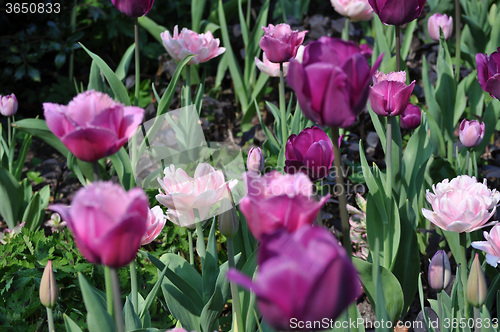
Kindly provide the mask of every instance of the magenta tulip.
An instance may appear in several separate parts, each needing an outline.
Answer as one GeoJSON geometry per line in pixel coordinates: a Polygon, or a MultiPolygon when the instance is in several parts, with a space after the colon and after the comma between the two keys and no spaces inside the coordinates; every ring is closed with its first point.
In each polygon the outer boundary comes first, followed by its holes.
{"type": "Polygon", "coordinates": [[[278,331],[304,330],[298,326],[294,326],[294,322],[310,322],[326,320],[334,320],[361,294],[361,286],[357,272],[346,253],[329,231],[323,228],[308,226],[304,226],[295,233],[277,232],[267,237],[262,243],[259,253],[259,266],[256,278],[253,281],[248,277],[233,269],[228,271],[227,275],[228,279],[252,291],[256,295],[258,307],[265,321],[278,331]]]}
{"type": "Polygon", "coordinates": [[[286,157],[285,166],[285,172],[291,174],[301,172],[309,176],[312,181],[316,181],[327,176],[331,167],[334,158],[333,149],[333,145],[329,137],[321,128],[316,126],[302,130],[298,135],[293,134],[287,140],[285,153],[286,157]]]}
{"type": "Polygon", "coordinates": [[[376,114],[383,116],[396,116],[402,114],[406,109],[415,84],[414,80],[410,85],[406,85],[406,74],[404,71],[398,72],[393,72],[386,74],[377,71],[373,77],[374,86],[370,87],[370,92],[369,99],[371,107],[376,114]]]}
{"type": "Polygon", "coordinates": [[[459,129],[459,138],[461,143],[468,148],[472,148],[478,146],[482,141],[484,137],[485,129],[485,125],[482,121],[481,123],[475,120],[469,121],[465,119],[461,123],[459,129]]]}
{"type": "Polygon", "coordinates": [[[379,17],[382,22],[389,25],[402,25],[411,22],[420,16],[427,0],[368,0],[374,11],[379,17]]]}
{"type": "Polygon", "coordinates": [[[352,22],[362,21],[366,21],[370,20],[373,16],[373,8],[369,5],[368,0],[330,0],[331,3],[335,11],[341,15],[349,18],[352,22]]]}
{"type": "Polygon", "coordinates": [[[275,26],[271,24],[267,27],[263,27],[264,35],[258,43],[270,62],[279,63],[288,62],[296,56],[299,48],[303,42],[307,31],[300,32],[296,30],[292,30],[291,27],[287,24],[282,23],[275,26]]]}
{"type": "Polygon", "coordinates": [[[496,224],[490,231],[489,233],[485,231],[483,235],[486,241],[475,241],[471,243],[471,246],[476,249],[484,251],[486,254],[486,262],[492,266],[496,268],[500,262],[500,224],[496,224]]]}
{"type": "Polygon", "coordinates": [[[483,90],[491,94],[491,96],[497,99],[500,99],[500,46],[497,51],[492,53],[490,56],[480,53],[476,54],[476,59],[478,78],[480,84],[483,90]]]}
{"type": "Polygon", "coordinates": [[[166,223],[166,219],[160,206],[155,206],[149,210],[146,233],[144,235],[141,241],[141,245],[145,245],[150,243],[157,238],[163,229],[166,223]]]}
{"type": "Polygon", "coordinates": [[[401,115],[400,118],[400,122],[401,128],[411,130],[415,129],[420,125],[421,121],[421,111],[419,107],[413,104],[409,103],[408,104],[405,110],[401,115]]]}
{"type": "Polygon", "coordinates": [[[303,61],[291,60],[287,78],[289,84],[296,93],[301,109],[306,117],[322,126],[339,127],[348,127],[353,123],[357,115],[365,108],[369,90],[369,84],[372,76],[382,60],[382,55],[378,58],[371,70],[369,66],[367,60],[355,43],[328,37],[322,37],[317,41],[311,42],[305,47],[303,61]]]}
{"type": "Polygon", "coordinates": [[[434,13],[428,20],[428,31],[429,35],[433,40],[438,41],[440,40],[440,29],[443,31],[444,39],[448,39],[451,35],[453,30],[453,18],[450,16],[449,18],[446,14],[434,13]]]}
{"type": "Polygon", "coordinates": [[[310,179],[304,174],[300,173],[292,175],[287,174],[283,175],[275,171],[257,177],[254,173],[248,172],[246,178],[248,193],[240,202],[240,209],[246,218],[250,230],[256,239],[261,239],[263,235],[271,233],[277,229],[283,228],[290,232],[295,231],[305,224],[312,224],[321,208],[326,202],[331,195],[327,195],[317,202],[313,194],[313,185],[310,179]]]}
{"type": "Polygon", "coordinates": [[[151,9],[155,0],[112,0],[113,5],[121,12],[126,15],[134,18],[143,16],[147,14],[151,9]]]}
{"type": "Polygon", "coordinates": [[[0,114],[7,117],[12,116],[17,112],[18,106],[18,102],[16,97],[13,93],[9,95],[5,95],[5,96],[0,95],[0,114]]]}
{"type": "Polygon", "coordinates": [[[500,199],[500,193],[495,190],[490,190],[486,185],[486,178],[483,183],[477,182],[476,178],[465,175],[461,175],[451,180],[446,179],[432,187],[434,194],[427,190],[426,198],[433,210],[422,209],[423,216],[438,227],[445,230],[459,233],[466,232],[471,232],[490,225],[497,223],[497,221],[488,222],[495,214],[497,205],[500,199]]]}
{"type": "Polygon", "coordinates": [[[124,105],[116,102],[107,95],[97,91],[86,91],[76,96],[67,106],[51,103],[43,103],[46,122],[48,127],[76,157],[84,161],[93,162],[115,153],[131,138],[142,121],[145,112],[142,108],[124,105]]]}
{"type": "Polygon", "coordinates": [[[135,258],[146,230],[149,210],[148,198],[143,190],[138,188],[125,192],[121,186],[110,182],[95,182],[79,190],[73,199],[71,207],[58,204],[49,206],[51,210],[58,212],[67,223],[75,239],[77,246],[84,257],[89,261],[96,264],[101,264],[115,268],[122,267],[132,262],[135,258]]]}
{"type": "Polygon", "coordinates": [[[179,34],[178,27],[176,24],[172,36],[168,30],[160,34],[164,47],[172,58],[177,61],[181,61],[188,55],[194,54],[195,56],[189,60],[188,64],[192,65],[206,62],[224,53],[226,48],[222,47],[219,47],[220,41],[218,38],[214,38],[213,34],[209,31],[199,34],[187,28],[183,28],[179,34]]]}

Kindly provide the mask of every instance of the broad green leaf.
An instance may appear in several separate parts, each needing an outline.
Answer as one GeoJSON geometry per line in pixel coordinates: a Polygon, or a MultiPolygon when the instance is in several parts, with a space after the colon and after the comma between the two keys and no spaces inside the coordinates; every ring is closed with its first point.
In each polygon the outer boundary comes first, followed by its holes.
{"type": "Polygon", "coordinates": [[[132,57],[134,53],[135,47],[135,43],[133,43],[125,52],[115,72],[116,77],[121,81],[123,81],[126,77],[132,57]]]}
{"type": "Polygon", "coordinates": [[[161,33],[162,33],[167,30],[164,26],[159,25],[147,16],[143,16],[138,18],[138,23],[144,28],[161,44],[163,44],[163,42],[161,38],[161,33]]]}
{"type": "Polygon", "coordinates": [[[40,119],[31,118],[27,118],[15,122],[11,125],[18,129],[26,132],[36,137],[41,139],[51,146],[57,150],[64,156],[66,156],[68,152],[67,148],[64,145],[48,128],[45,121],[40,119]]]}
{"type": "Polygon", "coordinates": [[[141,321],[139,317],[134,310],[134,308],[131,301],[129,296],[127,296],[125,302],[124,309],[123,307],[123,312],[125,323],[125,327],[127,331],[135,330],[138,329],[142,328],[142,324],[141,321]]]}
{"type": "Polygon", "coordinates": [[[64,321],[65,323],[65,327],[67,332],[82,332],[82,331],[78,325],[68,316],[65,314],[63,314],[64,321]]]}
{"type": "Polygon", "coordinates": [[[168,267],[166,265],[165,267],[160,273],[157,281],[143,303],[143,306],[139,305],[140,309],[140,311],[139,316],[141,320],[144,319],[145,316],[154,300],[159,289],[163,281],[163,279],[167,271],[168,267]]]}
{"type": "Polygon", "coordinates": [[[218,257],[217,254],[215,230],[216,226],[215,218],[214,216],[210,231],[206,253],[202,268],[202,277],[203,299],[205,303],[207,302],[214,292],[216,281],[219,275],[218,257]]]}
{"type": "Polygon", "coordinates": [[[135,180],[133,170],[130,159],[123,146],[119,151],[110,157],[110,159],[116,171],[121,183],[125,190],[131,190],[135,185],[135,180]]]}
{"type": "Polygon", "coordinates": [[[115,325],[111,317],[107,312],[106,308],[102,304],[94,290],[86,280],[84,276],[79,273],[78,278],[84,302],[88,313],[87,320],[88,328],[90,332],[98,332],[107,331],[111,332],[116,331],[115,325]]]}
{"type": "Polygon", "coordinates": [[[17,219],[21,202],[23,201],[23,194],[22,189],[19,184],[17,180],[4,168],[0,167],[0,214],[6,222],[9,229],[13,229],[17,224],[17,219]]]}

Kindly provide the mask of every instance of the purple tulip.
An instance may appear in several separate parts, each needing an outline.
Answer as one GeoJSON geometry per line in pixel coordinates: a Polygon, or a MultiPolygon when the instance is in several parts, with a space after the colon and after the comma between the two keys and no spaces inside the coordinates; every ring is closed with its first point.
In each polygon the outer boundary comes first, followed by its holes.
{"type": "Polygon", "coordinates": [[[258,176],[251,172],[247,172],[246,181],[248,190],[246,195],[240,202],[240,209],[246,218],[250,230],[256,239],[261,239],[264,234],[269,234],[278,229],[283,228],[290,232],[294,232],[305,224],[312,224],[321,208],[331,196],[328,195],[316,202],[313,192],[313,184],[309,178],[304,174],[300,173],[291,175],[287,174],[283,175],[276,171],[264,174],[263,176],[258,176]]]}
{"type": "Polygon", "coordinates": [[[353,123],[356,117],[365,107],[368,96],[371,77],[380,64],[382,55],[377,60],[371,70],[367,60],[355,43],[328,37],[322,37],[317,41],[311,42],[305,47],[303,61],[292,60],[289,65],[288,82],[296,94],[301,108],[306,117],[322,126],[339,127],[348,127],[353,123]]]}
{"type": "Polygon", "coordinates": [[[151,9],[155,0],[111,0],[113,4],[119,11],[128,16],[134,18],[143,16],[147,14],[151,9]]]}
{"type": "Polygon", "coordinates": [[[402,25],[411,22],[420,16],[427,0],[369,0],[369,2],[375,12],[383,23],[390,25],[402,25]]]}
{"type": "Polygon", "coordinates": [[[484,91],[490,93],[492,97],[500,99],[500,48],[498,48],[496,52],[494,52],[489,56],[485,54],[480,53],[476,54],[476,59],[478,78],[480,84],[484,91]]]}
{"type": "Polygon", "coordinates": [[[51,210],[58,212],[67,223],[83,256],[89,261],[96,264],[101,264],[115,268],[123,267],[133,261],[141,244],[141,240],[146,232],[149,210],[148,198],[143,190],[138,188],[125,192],[121,186],[110,182],[95,182],[79,190],[73,199],[71,207],[58,204],[49,206],[51,210]]]}
{"type": "Polygon", "coordinates": [[[433,40],[438,41],[440,40],[440,29],[443,31],[444,39],[448,39],[451,35],[453,30],[453,18],[450,16],[449,18],[446,14],[434,13],[428,20],[428,31],[429,35],[433,40]]]}
{"type": "Polygon", "coordinates": [[[414,80],[410,85],[406,85],[406,74],[404,71],[398,72],[393,72],[386,74],[377,71],[373,77],[374,86],[370,87],[370,92],[369,99],[371,107],[376,114],[383,116],[396,116],[401,114],[407,107],[409,99],[415,84],[414,80]]]}
{"type": "Polygon", "coordinates": [[[86,91],[76,96],[67,106],[51,103],[43,103],[46,122],[48,127],[76,157],[84,161],[93,162],[117,152],[135,132],[142,121],[145,111],[140,107],[126,106],[116,102],[107,95],[97,91],[86,91]]]}
{"type": "Polygon", "coordinates": [[[430,265],[429,263],[428,278],[429,286],[435,290],[440,291],[447,287],[450,281],[451,277],[451,269],[449,260],[446,254],[443,250],[438,250],[435,254],[431,260],[430,265]]]}
{"type": "Polygon", "coordinates": [[[482,141],[484,137],[485,125],[482,121],[481,123],[475,120],[469,121],[465,119],[460,123],[459,134],[459,138],[461,142],[465,147],[472,148],[478,146],[482,141]]]}
{"type": "Polygon", "coordinates": [[[248,171],[254,172],[256,173],[260,173],[264,171],[265,165],[264,157],[260,148],[258,147],[252,147],[249,152],[248,154],[247,161],[247,167],[248,171]]]}
{"type": "Polygon", "coordinates": [[[409,103],[408,104],[404,112],[401,114],[400,119],[400,124],[403,129],[413,130],[419,126],[421,122],[421,111],[419,107],[413,104],[409,103]]]}
{"type": "Polygon", "coordinates": [[[259,252],[259,268],[255,281],[233,269],[228,271],[227,275],[228,279],[250,290],[256,294],[258,307],[265,321],[278,331],[298,330],[291,324],[295,321],[320,321],[324,319],[333,320],[339,316],[361,293],[361,285],[356,271],[345,251],[329,231],[323,228],[308,226],[304,226],[294,233],[277,232],[265,238],[259,252]]]}
{"type": "Polygon", "coordinates": [[[259,45],[262,49],[270,62],[279,63],[287,62],[296,57],[299,46],[303,43],[307,31],[300,32],[296,30],[292,30],[290,26],[287,24],[282,23],[275,26],[271,24],[267,27],[263,27],[264,35],[260,40],[259,45]]]}
{"type": "Polygon", "coordinates": [[[309,176],[312,181],[316,181],[327,176],[334,159],[333,149],[333,145],[329,137],[321,128],[315,126],[310,128],[306,128],[297,135],[293,134],[287,140],[285,153],[286,157],[285,166],[285,173],[294,174],[298,172],[302,172],[309,176]]]}
{"type": "Polygon", "coordinates": [[[18,102],[16,97],[13,93],[9,95],[3,96],[0,95],[0,114],[1,114],[7,117],[14,115],[17,111],[18,107],[18,102]]]}

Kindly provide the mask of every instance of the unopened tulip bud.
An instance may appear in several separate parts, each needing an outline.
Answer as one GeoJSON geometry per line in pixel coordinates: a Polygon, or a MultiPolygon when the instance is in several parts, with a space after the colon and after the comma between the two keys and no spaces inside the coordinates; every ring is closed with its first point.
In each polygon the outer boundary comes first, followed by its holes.
{"type": "Polygon", "coordinates": [[[472,306],[477,307],[481,307],[485,303],[487,295],[487,289],[485,277],[484,273],[482,269],[479,260],[477,252],[471,267],[470,272],[467,283],[467,291],[466,289],[467,300],[472,306]]]}
{"type": "Polygon", "coordinates": [[[440,37],[440,29],[443,31],[444,39],[448,39],[451,35],[453,30],[453,19],[451,16],[449,17],[445,14],[436,13],[428,19],[428,32],[430,37],[435,41],[439,41],[440,37]]]}
{"type": "Polygon", "coordinates": [[[151,9],[155,0],[112,0],[113,5],[121,12],[130,17],[140,17],[146,15],[151,9]]]}
{"type": "Polygon", "coordinates": [[[8,117],[13,115],[17,112],[18,106],[18,102],[16,96],[13,94],[9,95],[3,96],[0,95],[0,114],[1,114],[8,117]]]}
{"type": "Polygon", "coordinates": [[[468,148],[472,148],[478,146],[482,141],[484,137],[485,128],[485,124],[477,121],[476,120],[468,121],[465,118],[460,125],[459,137],[462,144],[468,148]]]}
{"type": "Polygon", "coordinates": [[[45,307],[50,308],[54,307],[57,301],[58,294],[58,290],[53,270],[51,261],[49,260],[44,270],[41,281],[40,286],[39,296],[41,302],[45,307]]]}
{"type": "Polygon", "coordinates": [[[265,165],[264,158],[261,149],[257,147],[255,148],[256,147],[252,148],[251,148],[248,154],[247,161],[247,167],[248,171],[259,173],[264,171],[265,165]]]}
{"type": "Polygon", "coordinates": [[[443,250],[438,250],[435,254],[431,260],[429,267],[428,278],[429,286],[438,292],[442,290],[447,287],[450,281],[451,277],[451,269],[449,260],[446,254],[443,250]]]}
{"type": "Polygon", "coordinates": [[[409,103],[405,111],[401,114],[400,118],[400,122],[401,128],[406,129],[412,130],[416,128],[420,125],[421,121],[421,112],[419,107],[413,104],[409,103]]]}
{"type": "Polygon", "coordinates": [[[239,221],[235,208],[232,208],[222,213],[219,217],[219,229],[222,235],[223,235],[227,238],[231,238],[235,236],[238,231],[239,227],[239,221]]]}

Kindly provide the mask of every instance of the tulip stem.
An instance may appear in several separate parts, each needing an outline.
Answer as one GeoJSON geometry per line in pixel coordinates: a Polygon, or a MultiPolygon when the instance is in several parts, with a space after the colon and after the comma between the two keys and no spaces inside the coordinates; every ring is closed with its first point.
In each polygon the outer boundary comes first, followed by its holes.
{"type": "Polygon", "coordinates": [[[481,319],[480,308],[476,307],[474,307],[474,323],[475,321],[474,327],[474,331],[477,332],[481,332],[481,324],[479,324],[479,323],[481,319]]]}
{"type": "MultiPolygon", "coordinates": [[[[238,289],[236,283],[230,282],[231,293],[232,299],[232,305],[233,317],[236,321],[234,325],[237,328],[237,332],[241,332],[245,331],[243,325],[243,321],[241,315],[241,309],[239,300],[239,296],[238,289]]],[[[232,238],[227,238],[228,263],[229,268],[236,268],[235,259],[234,261],[235,254],[233,240],[232,238]]]]}
{"type": "Polygon", "coordinates": [[[437,297],[439,308],[439,314],[438,318],[440,331],[444,331],[443,324],[443,313],[442,296],[442,291],[444,290],[441,290],[437,292],[437,297]]]}
{"type": "Polygon", "coordinates": [[[202,267],[203,267],[204,262],[206,255],[205,241],[204,237],[203,228],[200,219],[199,215],[199,211],[197,209],[193,209],[195,222],[195,225],[198,238],[197,239],[197,250],[199,255],[201,259],[202,267]]]}
{"type": "Polygon", "coordinates": [[[459,0],[455,0],[455,30],[456,42],[455,61],[456,59],[455,72],[456,80],[459,81],[460,77],[460,69],[461,51],[460,42],[461,44],[460,15],[460,5],[459,0]]]}
{"type": "Polygon", "coordinates": [[[53,317],[53,313],[52,309],[47,307],[46,309],[47,311],[47,316],[48,326],[49,332],[55,332],[55,329],[53,317]]]}
{"type": "Polygon", "coordinates": [[[99,166],[98,161],[94,161],[92,164],[93,168],[94,182],[95,182],[99,181],[100,177],[99,166]]]}
{"type": "Polygon", "coordinates": [[[337,180],[336,180],[340,187],[340,193],[338,194],[340,215],[341,219],[342,229],[343,245],[348,255],[349,259],[351,258],[352,248],[351,250],[350,233],[350,227],[347,210],[346,203],[345,189],[343,176],[342,169],[342,162],[341,158],[340,149],[338,145],[339,138],[339,134],[338,127],[332,127],[331,130],[333,143],[335,172],[337,180]]]}
{"type": "Polygon", "coordinates": [[[400,30],[400,26],[396,25],[395,28],[395,37],[396,57],[396,71],[401,71],[401,47],[400,30]]]}
{"type": "Polygon", "coordinates": [[[467,149],[466,160],[466,166],[467,174],[470,176],[472,176],[472,166],[470,161],[471,155],[470,156],[470,151],[471,150],[467,149]]]}
{"type": "Polygon", "coordinates": [[[190,65],[188,65],[184,68],[186,69],[186,82],[185,99],[186,105],[183,106],[187,106],[191,105],[191,69],[190,65]]]}
{"type": "Polygon", "coordinates": [[[12,136],[11,131],[11,118],[9,115],[7,118],[7,131],[8,141],[7,139],[9,150],[11,147],[12,136]]]}
{"type": "Polygon", "coordinates": [[[476,154],[475,150],[472,151],[472,155],[473,171],[474,175],[476,178],[476,180],[478,176],[477,161],[476,154]]]}
{"type": "Polygon", "coordinates": [[[469,311],[468,313],[469,308],[467,298],[467,278],[468,272],[467,255],[466,251],[467,245],[467,235],[464,231],[459,234],[459,239],[460,247],[462,248],[461,253],[459,258],[455,257],[456,261],[460,264],[461,268],[461,281],[463,286],[463,290],[464,294],[463,295],[465,304],[464,309],[465,307],[465,315],[468,319],[469,315],[469,311]]]}
{"type": "Polygon", "coordinates": [[[135,50],[135,91],[136,105],[139,106],[140,83],[140,66],[139,45],[139,29],[138,18],[134,18],[134,28],[135,50]]]}
{"type": "Polygon", "coordinates": [[[341,36],[344,41],[349,41],[349,32],[350,20],[347,16],[345,19],[345,23],[344,27],[342,31],[342,35],[341,36]]]}
{"type": "Polygon", "coordinates": [[[122,308],[121,301],[120,288],[117,270],[113,268],[110,268],[111,281],[112,285],[113,297],[114,303],[115,325],[116,323],[117,332],[125,332],[123,313],[122,308]]]}
{"type": "Polygon", "coordinates": [[[189,261],[192,266],[194,266],[194,260],[193,243],[192,234],[191,230],[188,229],[187,231],[188,233],[188,237],[189,255],[189,261]]]}
{"type": "MultiPolygon", "coordinates": [[[[386,146],[386,155],[385,153],[386,161],[386,193],[388,205],[387,207],[388,211],[388,217],[387,224],[391,226],[392,216],[392,177],[393,179],[392,169],[392,115],[387,118],[387,123],[386,146]]],[[[385,257],[390,260],[390,254],[385,252],[385,257]]],[[[386,264],[391,262],[385,262],[386,264]]],[[[387,267],[391,265],[386,265],[387,267]]]]}
{"type": "Polygon", "coordinates": [[[138,313],[139,308],[138,307],[138,300],[137,279],[136,266],[135,259],[131,262],[130,267],[131,287],[132,301],[133,307],[135,312],[138,313]]]}
{"type": "Polygon", "coordinates": [[[285,92],[284,71],[283,64],[281,61],[280,66],[280,83],[279,96],[279,100],[281,115],[281,126],[282,140],[281,138],[282,145],[285,145],[288,138],[286,124],[286,119],[285,98],[285,92]]]}
{"type": "Polygon", "coordinates": [[[111,277],[111,268],[105,266],[105,280],[107,307],[107,311],[110,316],[113,316],[113,295],[111,277]]]}

